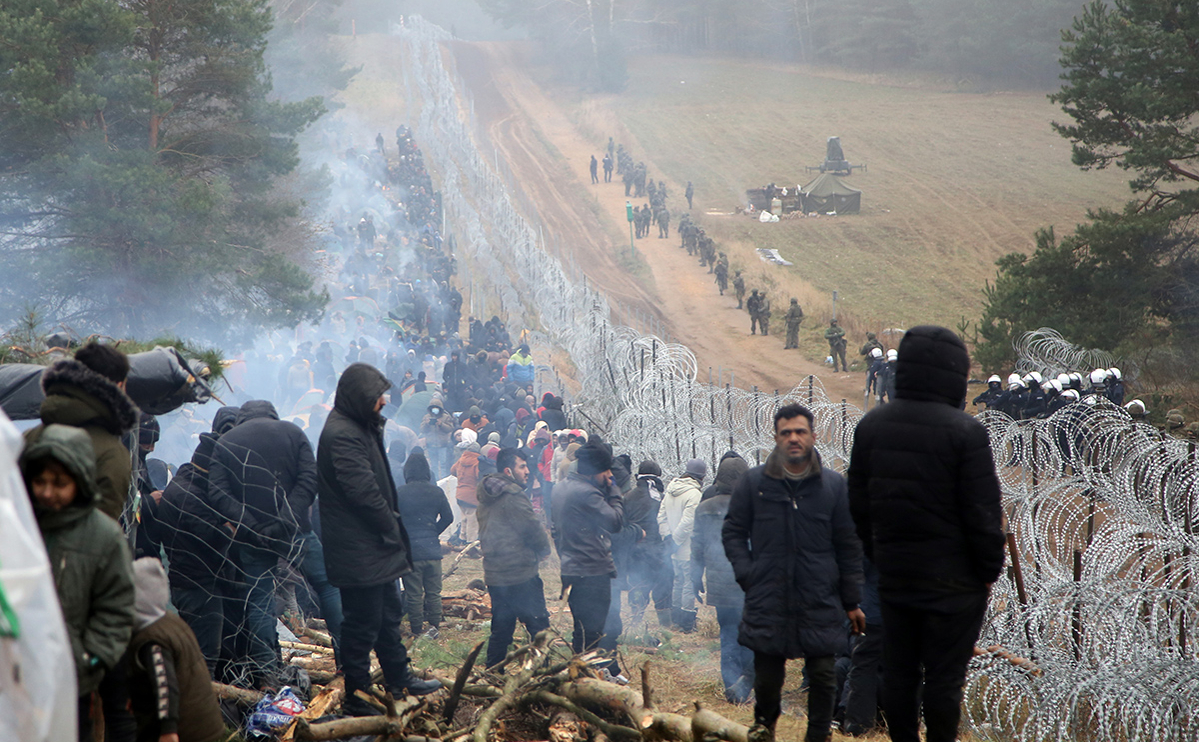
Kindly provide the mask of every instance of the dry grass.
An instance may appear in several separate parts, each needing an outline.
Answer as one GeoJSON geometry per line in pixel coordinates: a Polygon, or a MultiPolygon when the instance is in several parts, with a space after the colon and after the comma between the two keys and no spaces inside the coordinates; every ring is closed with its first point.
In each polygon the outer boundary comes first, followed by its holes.
{"type": "Polygon", "coordinates": [[[1036,228],[1052,225],[1069,232],[1091,207],[1119,205],[1128,196],[1123,173],[1081,173],[1070,161],[1070,144],[1052,131],[1049,122],[1066,118],[1039,93],[969,94],[930,88],[911,80],[893,81],[742,61],[659,56],[632,60],[628,90],[618,96],[569,99],[569,91],[554,91],[571,107],[573,123],[599,146],[614,132],[617,141],[633,142],[636,157],[646,156],[672,183],[676,209],[686,180],[696,184],[696,210],[731,211],[743,201],[745,189],[771,182],[793,187],[812,178],[803,168],[823,160],[826,136],[839,135],[850,161],[868,163],[869,172],[854,174],[847,182],[864,191],[862,215],[761,224],[744,218],[701,216],[701,223],[729,252],[732,265],[777,286],[776,307],[796,295],[807,311],[827,323],[833,289],[840,290],[839,308],[864,327],[905,326],[931,321],[954,327],[961,317],[978,317],[983,282],[994,275],[994,259],[1009,252],[1030,250],[1036,228]],[[796,266],[780,269],[758,261],[754,247],[775,248],[796,266]]]}

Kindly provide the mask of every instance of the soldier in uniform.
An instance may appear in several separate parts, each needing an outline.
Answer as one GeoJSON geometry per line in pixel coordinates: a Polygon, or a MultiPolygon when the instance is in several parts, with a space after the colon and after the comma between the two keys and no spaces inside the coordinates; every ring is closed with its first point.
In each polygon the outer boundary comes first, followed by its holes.
{"type": "Polygon", "coordinates": [[[589,170],[592,184],[596,184],[599,182],[598,175],[598,160],[593,153],[590,158],[589,166],[589,170]]]}
{"type": "Polygon", "coordinates": [[[740,270],[737,270],[733,279],[733,288],[738,301],[738,309],[743,309],[743,298],[745,294],[745,283],[740,270]]]}
{"type": "Polygon", "coordinates": [[[642,211],[642,218],[643,222],[642,227],[642,236],[647,238],[649,234],[651,225],[653,223],[654,213],[649,204],[643,204],[642,211]]]}
{"type": "Polygon", "coordinates": [[[728,263],[725,255],[721,253],[720,258],[717,263],[715,271],[715,281],[718,286],[721,297],[728,286],[728,263]]]}
{"type": "Polygon", "coordinates": [[[825,331],[824,335],[829,344],[831,357],[832,355],[834,371],[836,371],[839,358],[842,371],[847,371],[846,356],[846,349],[847,343],[844,330],[838,326],[836,319],[831,319],[829,328],[825,331]]]}
{"type": "Polygon", "coordinates": [[[756,335],[758,322],[760,315],[760,308],[761,300],[758,289],[753,289],[751,294],[745,303],[745,308],[749,315],[751,320],[751,335],[756,335]]]}
{"type": "Polygon", "coordinates": [[[785,349],[793,349],[798,348],[798,334],[799,328],[804,316],[802,309],[798,303],[797,298],[791,298],[790,306],[785,316],[786,328],[786,338],[785,349]]]}
{"type": "Polygon", "coordinates": [[[688,203],[688,208],[689,210],[693,208],[693,201],[694,189],[691,181],[688,181],[686,186],[685,193],[685,197],[688,203]]]}
{"type": "Polygon", "coordinates": [[[758,323],[761,330],[761,334],[766,337],[769,333],[769,323],[771,311],[771,303],[764,291],[760,294],[759,313],[759,318],[758,323]]]}
{"type": "Polygon", "coordinates": [[[865,357],[870,356],[873,349],[877,348],[881,351],[886,351],[880,341],[877,340],[876,334],[872,332],[868,332],[866,342],[859,351],[859,355],[865,357]]]}
{"type": "Polygon", "coordinates": [[[623,173],[622,179],[625,190],[625,197],[630,197],[633,185],[635,181],[635,174],[630,170],[626,169],[623,173]]]}
{"type": "Polygon", "coordinates": [[[646,194],[652,204],[657,200],[657,187],[653,179],[649,179],[646,189],[646,194]]]}
{"type": "Polygon", "coordinates": [[[665,205],[661,205],[656,214],[656,218],[659,229],[659,239],[667,239],[669,236],[669,226],[670,214],[665,205]]]}
{"type": "Polygon", "coordinates": [[[685,213],[681,215],[679,224],[677,228],[678,233],[681,239],[680,248],[686,247],[688,236],[688,231],[692,226],[691,218],[689,213],[685,213]]]}
{"type": "Polygon", "coordinates": [[[610,152],[604,156],[602,163],[604,174],[604,183],[610,183],[612,179],[613,167],[613,160],[610,152]]]}

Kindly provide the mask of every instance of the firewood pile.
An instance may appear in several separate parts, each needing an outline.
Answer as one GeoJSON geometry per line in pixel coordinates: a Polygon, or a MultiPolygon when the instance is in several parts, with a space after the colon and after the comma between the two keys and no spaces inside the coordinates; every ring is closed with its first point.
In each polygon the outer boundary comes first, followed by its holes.
{"type": "Polygon", "coordinates": [[[468,588],[462,590],[443,592],[442,597],[442,608],[443,616],[471,620],[489,620],[491,616],[490,595],[484,590],[468,588]]]}
{"type": "MultiPolygon", "coordinates": [[[[429,696],[394,698],[378,684],[359,696],[378,709],[379,716],[336,718],[344,698],[344,678],[333,675],[331,649],[321,643],[319,630],[304,636],[313,643],[289,642],[283,645],[286,661],[307,669],[314,682],[312,701],[280,738],[286,742],[346,739],[366,735],[409,742],[502,742],[506,740],[549,740],[553,742],[634,742],[638,740],[673,740],[679,742],[747,742],[748,729],[696,704],[688,713],[673,713],[655,707],[649,662],[641,668],[641,689],[602,680],[600,670],[610,659],[595,651],[577,656],[555,631],[542,631],[531,643],[516,649],[494,668],[480,668],[483,641],[474,647],[453,677],[433,675],[445,688],[429,696]]],[[[256,692],[213,684],[218,695],[250,706],[263,696],[256,692]]],[[[384,678],[375,664],[371,675],[376,684],[384,678]]]]}

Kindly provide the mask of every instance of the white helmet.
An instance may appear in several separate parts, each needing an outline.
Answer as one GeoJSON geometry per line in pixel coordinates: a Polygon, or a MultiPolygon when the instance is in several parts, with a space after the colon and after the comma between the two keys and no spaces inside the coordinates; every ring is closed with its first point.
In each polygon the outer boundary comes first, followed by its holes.
{"type": "Polygon", "coordinates": [[[1036,381],[1037,384],[1041,384],[1044,380],[1040,373],[1036,371],[1033,371],[1028,374],[1032,379],[1036,381]]]}
{"type": "Polygon", "coordinates": [[[1119,368],[1113,367],[1108,369],[1108,373],[1113,377],[1118,380],[1122,379],[1122,374],[1119,368]]]}
{"type": "Polygon", "coordinates": [[[1009,390],[1023,389],[1028,387],[1026,383],[1023,379],[1017,377],[1009,383],[1009,390]]]}
{"type": "Polygon", "coordinates": [[[1107,373],[1106,369],[1095,369],[1090,374],[1090,380],[1093,385],[1098,385],[1104,383],[1107,377],[1107,373]]]}
{"type": "Polygon", "coordinates": [[[1075,372],[1071,372],[1070,375],[1071,382],[1071,386],[1076,389],[1080,389],[1082,384],[1082,377],[1081,373],[1075,372]]]}
{"type": "Polygon", "coordinates": [[[1048,380],[1040,383],[1041,390],[1047,394],[1055,390],[1054,383],[1055,385],[1055,380],[1048,380]]]}
{"type": "Polygon", "coordinates": [[[898,357],[898,351],[895,349],[891,349],[887,351],[886,358],[888,362],[892,361],[896,361],[898,357]]]}
{"type": "Polygon", "coordinates": [[[1067,389],[1062,392],[1062,398],[1072,401],[1078,401],[1079,395],[1077,391],[1073,389],[1067,389]]]}
{"type": "Polygon", "coordinates": [[[987,384],[996,383],[1002,383],[1001,378],[996,374],[992,374],[987,380],[987,384]]]}
{"type": "Polygon", "coordinates": [[[1008,376],[1007,381],[1008,386],[1010,387],[1018,381],[1022,380],[1018,373],[1013,373],[1008,376]]]}
{"type": "Polygon", "coordinates": [[[1063,372],[1058,375],[1057,378],[1058,383],[1060,384],[1062,388],[1068,387],[1070,383],[1070,378],[1069,374],[1063,372]]]}
{"type": "Polygon", "coordinates": [[[1139,399],[1135,399],[1124,406],[1131,416],[1143,416],[1147,414],[1147,410],[1143,401],[1139,399]]]}
{"type": "Polygon", "coordinates": [[[1062,384],[1059,380],[1055,379],[1048,382],[1052,385],[1055,391],[1060,394],[1064,388],[1062,384]]]}
{"type": "Polygon", "coordinates": [[[878,359],[883,357],[883,349],[875,347],[870,352],[871,359],[872,358],[878,359]]]}

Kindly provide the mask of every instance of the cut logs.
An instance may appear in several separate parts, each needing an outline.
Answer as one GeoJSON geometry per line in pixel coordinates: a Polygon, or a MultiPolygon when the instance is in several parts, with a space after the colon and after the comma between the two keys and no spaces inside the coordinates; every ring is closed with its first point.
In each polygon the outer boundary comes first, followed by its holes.
{"type": "Polygon", "coordinates": [[[444,616],[474,620],[489,620],[491,616],[490,596],[484,591],[469,589],[456,591],[444,592],[442,596],[442,610],[444,616]]]}

